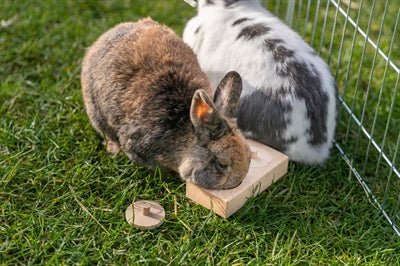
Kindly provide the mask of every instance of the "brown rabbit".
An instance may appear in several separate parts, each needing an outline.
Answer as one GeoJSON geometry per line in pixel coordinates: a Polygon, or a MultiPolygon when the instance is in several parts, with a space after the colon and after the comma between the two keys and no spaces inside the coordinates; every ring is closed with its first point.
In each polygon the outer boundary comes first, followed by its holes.
{"type": "Polygon", "coordinates": [[[244,138],[237,128],[234,119],[243,83],[238,73],[230,71],[220,82],[214,96],[214,101],[210,100],[211,86],[206,76],[201,70],[192,51],[172,30],[149,19],[144,19],[134,23],[122,23],[103,34],[88,50],[82,64],[81,80],[86,111],[95,129],[105,138],[108,151],[115,153],[121,148],[132,161],[152,167],[158,165],[176,172],[185,180],[206,188],[219,189],[227,189],[237,186],[245,176],[249,168],[251,152],[244,138]]]}

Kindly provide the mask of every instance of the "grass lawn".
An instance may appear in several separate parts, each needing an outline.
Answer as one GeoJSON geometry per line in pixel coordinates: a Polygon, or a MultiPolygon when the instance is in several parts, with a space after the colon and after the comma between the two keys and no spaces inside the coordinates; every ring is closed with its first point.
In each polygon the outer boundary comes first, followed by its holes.
{"type": "MultiPolygon", "coordinates": [[[[80,65],[85,49],[103,32],[117,23],[150,16],[181,33],[186,22],[196,11],[181,0],[156,1],[142,0],[121,1],[117,0],[98,1],[84,0],[0,0],[0,77],[0,265],[23,264],[174,264],[192,265],[205,263],[226,265],[255,264],[302,265],[307,264],[362,265],[398,265],[400,261],[400,240],[378,210],[371,205],[364,191],[350,172],[348,167],[334,149],[330,161],[323,167],[312,167],[291,163],[288,174],[264,193],[250,200],[246,206],[229,219],[225,220],[186,199],[184,185],[177,177],[163,175],[158,171],[150,172],[136,166],[123,155],[114,157],[107,154],[99,138],[90,125],[84,109],[80,88],[80,65]],[[124,212],[133,199],[149,199],[159,201],[167,211],[166,219],[160,228],[150,231],[140,231],[125,223],[124,212]]],[[[334,42],[333,53],[337,52],[340,42],[340,37],[334,42]]],[[[333,74],[346,75],[333,67],[333,74]]],[[[337,60],[332,57],[331,66],[336,66],[337,60]]],[[[327,59],[326,49],[320,52],[327,59]]],[[[347,147],[356,141],[350,138],[347,147]]],[[[318,48],[321,42],[315,41],[314,46],[318,48]]],[[[341,78],[338,86],[344,86],[341,78]]]]}

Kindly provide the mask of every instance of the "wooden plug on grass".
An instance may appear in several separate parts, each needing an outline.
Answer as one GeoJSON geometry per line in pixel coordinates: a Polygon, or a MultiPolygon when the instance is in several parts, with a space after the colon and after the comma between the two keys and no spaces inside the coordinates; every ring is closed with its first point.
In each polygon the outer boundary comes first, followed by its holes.
{"type": "Polygon", "coordinates": [[[191,183],[186,183],[186,196],[197,203],[213,211],[222,217],[227,218],[240,209],[251,196],[254,196],[262,192],[286,173],[288,168],[288,157],[284,154],[260,143],[248,139],[248,143],[253,153],[252,159],[250,165],[249,172],[239,186],[235,188],[227,190],[211,190],[202,188],[191,183]]]}
{"type": "Polygon", "coordinates": [[[156,202],[147,200],[140,200],[142,201],[137,201],[129,205],[125,213],[125,216],[128,223],[133,225],[137,228],[142,229],[152,229],[157,227],[161,225],[165,217],[165,211],[161,205],[156,202]]]}

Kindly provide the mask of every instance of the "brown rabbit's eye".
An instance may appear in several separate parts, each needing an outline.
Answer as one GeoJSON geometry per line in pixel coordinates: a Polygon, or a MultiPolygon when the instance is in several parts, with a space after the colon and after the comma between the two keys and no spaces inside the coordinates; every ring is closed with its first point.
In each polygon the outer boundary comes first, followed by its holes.
{"type": "Polygon", "coordinates": [[[222,172],[227,168],[227,165],[220,162],[221,161],[215,160],[215,164],[217,171],[222,172]]]}

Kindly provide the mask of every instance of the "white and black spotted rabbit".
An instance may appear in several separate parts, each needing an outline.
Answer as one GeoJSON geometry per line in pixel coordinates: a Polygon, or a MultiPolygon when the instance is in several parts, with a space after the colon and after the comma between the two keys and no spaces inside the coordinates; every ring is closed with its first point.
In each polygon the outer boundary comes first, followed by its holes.
{"type": "Polygon", "coordinates": [[[311,47],[304,42],[301,37],[273,15],[262,7],[258,0],[199,0],[198,5],[198,14],[187,23],[183,36],[184,41],[195,51],[201,67],[209,77],[214,88],[226,72],[233,70],[239,72],[243,80],[243,87],[239,109],[237,115],[237,124],[246,136],[271,146],[288,154],[291,160],[311,164],[321,164],[328,158],[335,131],[337,111],[337,91],[334,80],[327,65],[316,54],[311,47]]]}

